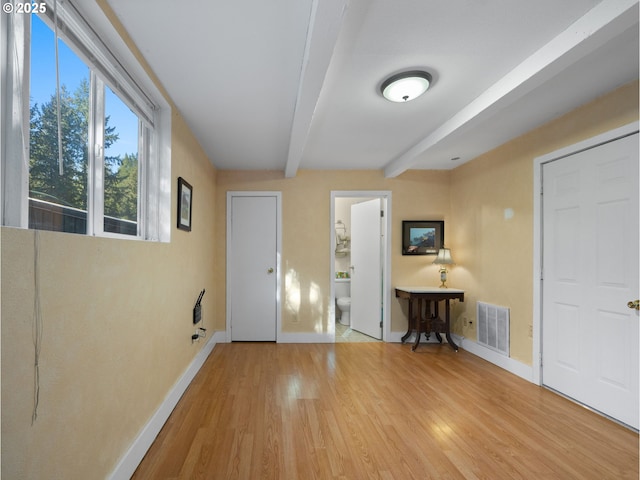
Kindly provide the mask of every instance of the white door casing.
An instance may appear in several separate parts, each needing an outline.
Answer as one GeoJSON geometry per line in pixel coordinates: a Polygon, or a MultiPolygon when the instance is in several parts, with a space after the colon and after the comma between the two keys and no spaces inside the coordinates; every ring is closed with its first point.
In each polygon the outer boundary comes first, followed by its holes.
{"type": "Polygon", "coordinates": [[[233,341],[276,341],[279,328],[280,307],[279,303],[280,273],[279,257],[280,243],[280,192],[228,192],[227,199],[227,338],[233,341]]]}
{"type": "MultiPolygon", "coordinates": [[[[335,232],[334,228],[336,220],[335,203],[337,198],[350,198],[359,197],[363,199],[380,198],[383,206],[384,214],[383,228],[382,277],[382,314],[383,320],[382,341],[392,341],[390,306],[392,297],[391,280],[391,261],[390,257],[391,247],[391,235],[386,233],[392,231],[392,191],[352,190],[343,191],[331,191],[330,198],[330,222],[328,226],[330,269],[330,298],[335,298],[335,264],[334,260],[335,240],[335,232]]],[[[335,341],[335,302],[331,301],[329,308],[330,317],[333,321],[329,323],[329,332],[335,341]]]]}
{"type": "Polygon", "coordinates": [[[381,215],[382,209],[381,200],[378,198],[364,202],[351,205],[351,328],[377,339],[382,339],[382,220],[381,215]]]}
{"type": "Polygon", "coordinates": [[[638,312],[627,307],[627,301],[638,299],[638,217],[638,134],[591,148],[542,165],[542,183],[544,187],[541,212],[542,236],[542,346],[542,383],[632,427],[638,428],[638,312]]]}

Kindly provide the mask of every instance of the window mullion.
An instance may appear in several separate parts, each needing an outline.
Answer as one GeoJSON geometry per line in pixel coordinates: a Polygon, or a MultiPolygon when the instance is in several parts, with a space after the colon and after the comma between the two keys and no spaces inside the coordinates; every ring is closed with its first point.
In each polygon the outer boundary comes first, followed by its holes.
{"type": "Polygon", "coordinates": [[[104,231],[104,183],[105,179],[104,172],[105,110],[105,91],[104,84],[93,70],[90,75],[90,89],[89,136],[88,206],[87,217],[87,233],[91,235],[102,235],[104,231]]]}
{"type": "Polygon", "coordinates": [[[147,174],[148,164],[149,128],[141,121],[139,121],[138,146],[138,213],[137,217],[138,229],[138,236],[144,239],[148,239],[147,228],[148,224],[146,220],[147,216],[148,192],[147,174]]]}
{"type": "Polygon", "coordinates": [[[29,215],[29,133],[30,129],[29,100],[30,51],[29,47],[30,29],[30,18],[26,15],[2,15],[2,30],[6,31],[7,49],[3,41],[2,60],[3,64],[2,107],[1,137],[2,165],[0,178],[1,210],[1,225],[27,228],[29,215]]]}

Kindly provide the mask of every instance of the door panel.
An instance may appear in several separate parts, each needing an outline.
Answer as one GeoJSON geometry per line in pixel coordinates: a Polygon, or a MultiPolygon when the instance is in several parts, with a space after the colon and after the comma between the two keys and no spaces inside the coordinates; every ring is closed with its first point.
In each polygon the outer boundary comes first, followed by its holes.
{"type": "Polygon", "coordinates": [[[638,429],[638,362],[638,312],[627,307],[627,302],[638,299],[638,249],[639,198],[638,193],[638,138],[637,134],[543,165],[544,194],[543,199],[543,308],[543,383],[587,405],[638,429]]]}
{"type": "Polygon", "coordinates": [[[230,241],[227,247],[229,251],[228,275],[229,279],[231,337],[232,341],[276,341],[277,285],[277,200],[275,196],[231,196],[231,227],[230,241]]]}
{"type": "Polygon", "coordinates": [[[375,199],[351,206],[351,228],[352,232],[351,245],[351,328],[377,339],[382,339],[381,321],[382,317],[382,264],[381,199],[375,199]]]}

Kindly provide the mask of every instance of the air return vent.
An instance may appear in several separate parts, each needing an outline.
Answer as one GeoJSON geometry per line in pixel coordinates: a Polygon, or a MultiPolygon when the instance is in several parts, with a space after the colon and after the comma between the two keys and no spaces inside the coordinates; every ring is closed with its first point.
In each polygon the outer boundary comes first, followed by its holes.
{"type": "Polygon", "coordinates": [[[478,343],[498,352],[509,357],[509,332],[510,312],[508,308],[481,302],[477,302],[477,335],[478,343]]]}

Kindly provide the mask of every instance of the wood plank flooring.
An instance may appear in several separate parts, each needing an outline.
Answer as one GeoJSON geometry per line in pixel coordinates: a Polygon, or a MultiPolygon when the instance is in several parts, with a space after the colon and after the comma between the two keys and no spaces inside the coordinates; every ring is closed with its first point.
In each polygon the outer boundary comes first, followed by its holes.
{"type": "Polygon", "coordinates": [[[234,343],[217,345],[134,474],[133,479],[386,479],[638,479],[638,434],[596,414],[552,392],[529,383],[465,351],[454,352],[448,345],[422,345],[413,353],[408,345],[376,343],[309,344],[234,343]]]}

